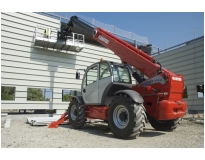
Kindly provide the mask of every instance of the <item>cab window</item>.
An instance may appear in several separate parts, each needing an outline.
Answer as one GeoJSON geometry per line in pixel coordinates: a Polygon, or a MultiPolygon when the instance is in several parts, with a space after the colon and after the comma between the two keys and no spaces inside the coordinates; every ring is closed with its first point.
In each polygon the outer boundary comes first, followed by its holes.
{"type": "Polygon", "coordinates": [[[111,75],[108,63],[100,63],[100,75],[99,79],[103,79],[108,77],[111,76],[111,75]]]}
{"type": "Polygon", "coordinates": [[[114,65],[112,66],[113,76],[114,82],[129,83],[131,83],[131,78],[129,72],[127,68],[123,66],[114,65]]]}
{"type": "Polygon", "coordinates": [[[98,66],[97,65],[93,67],[88,70],[86,80],[86,84],[89,85],[97,81],[98,79],[98,66]]]}

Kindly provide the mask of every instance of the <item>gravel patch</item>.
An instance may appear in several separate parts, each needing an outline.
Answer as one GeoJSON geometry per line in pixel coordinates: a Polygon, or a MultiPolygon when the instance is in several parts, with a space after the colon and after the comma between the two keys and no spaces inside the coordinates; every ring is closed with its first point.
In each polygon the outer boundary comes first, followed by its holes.
{"type": "Polygon", "coordinates": [[[67,124],[65,125],[61,125],[57,128],[53,129],[48,128],[48,126],[32,126],[26,122],[26,119],[13,119],[11,122],[10,128],[1,128],[1,147],[4,148],[204,148],[204,121],[188,120],[183,120],[176,130],[172,132],[165,132],[157,131],[152,128],[148,122],[144,133],[140,134],[140,136],[135,139],[131,140],[127,140],[117,139],[110,131],[106,123],[89,123],[85,125],[82,129],[73,129],[71,125],[67,124]]]}

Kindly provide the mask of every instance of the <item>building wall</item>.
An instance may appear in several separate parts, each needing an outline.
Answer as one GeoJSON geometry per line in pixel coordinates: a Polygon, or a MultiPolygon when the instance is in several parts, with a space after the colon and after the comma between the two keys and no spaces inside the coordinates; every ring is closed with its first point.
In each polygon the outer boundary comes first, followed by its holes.
{"type": "Polygon", "coordinates": [[[187,45],[156,56],[155,57],[162,65],[165,68],[172,71],[172,72],[183,75],[185,80],[185,87],[187,87],[188,97],[189,98],[184,98],[184,101],[186,101],[188,105],[188,109],[189,113],[193,113],[202,112],[204,111],[204,97],[198,97],[197,92],[196,85],[199,85],[204,84],[204,39],[200,39],[202,40],[190,43],[187,44],[187,45]]]}
{"type": "Polygon", "coordinates": [[[67,109],[68,102],[62,102],[62,90],[80,90],[81,80],[75,80],[75,74],[77,69],[86,69],[86,67],[100,60],[102,57],[106,60],[110,60],[116,62],[120,62],[119,58],[116,56],[108,49],[87,44],[82,51],[78,53],[70,51],[60,51],[33,47],[33,37],[36,25],[54,28],[59,28],[60,20],[35,13],[30,13],[1,13],[1,86],[6,86],[15,87],[15,100],[11,101],[1,100],[1,109],[67,109]],[[27,101],[27,88],[44,88],[53,89],[53,101],[27,101]]]}

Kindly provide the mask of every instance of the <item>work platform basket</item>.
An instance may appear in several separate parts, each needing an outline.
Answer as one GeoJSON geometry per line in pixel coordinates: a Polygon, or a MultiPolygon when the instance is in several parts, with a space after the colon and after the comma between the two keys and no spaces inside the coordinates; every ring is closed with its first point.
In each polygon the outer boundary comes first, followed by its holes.
{"type": "Polygon", "coordinates": [[[65,39],[59,39],[57,35],[58,35],[58,29],[53,28],[49,28],[51,31],[51,33],[46,35],[45,31],[47,27],[37,26],[34,33],[34,45],[35,47],[39,47],[47,49],[49,49],[49,48],[54,50],[65,51],[71,51],[80,52],[84,47],[84,35],[75,33],[71,33],[69,37],[68,35],[65,39]]]}

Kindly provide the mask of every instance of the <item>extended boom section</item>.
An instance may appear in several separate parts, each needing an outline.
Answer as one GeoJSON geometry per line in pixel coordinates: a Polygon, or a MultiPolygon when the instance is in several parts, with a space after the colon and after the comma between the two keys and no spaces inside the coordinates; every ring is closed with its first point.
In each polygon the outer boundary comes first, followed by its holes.
{"type": "Polygon", "coordinates": [[[100,43],[111,50],[118,56],[119,56],[123,63],[124,62],[125,62],[133,66],[144,74],[149,78],[155,76],[159,67],[159,66],[154,59],[154,58],[145,53],[133,46],[117,37],[104,30],[100,28],[96,28],[93,35],[93,38],[100,43]]]}

